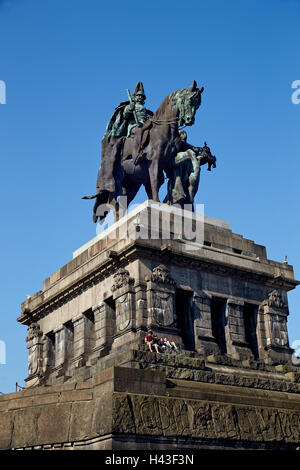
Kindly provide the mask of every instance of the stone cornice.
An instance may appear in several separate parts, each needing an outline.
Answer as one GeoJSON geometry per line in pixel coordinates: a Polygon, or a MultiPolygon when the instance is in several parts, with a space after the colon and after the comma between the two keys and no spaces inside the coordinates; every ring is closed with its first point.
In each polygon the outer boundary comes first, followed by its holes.
{"type": "MultiPolygon", "coordinates": [[[[41,318],[79,294],[91,286],[112,275],[116,272],[116,268],[126,265],[129,261],[133,261],[145,257],[156,258],[159,264],[170,261],[178,265],[184,265],[191,266],[202,271],[210,272],[225,277],[229,276],[254,282],[262,283],[267,286],[286,290],[290,290],[296,287],[300,282],[293,279],[289,279],[285,278],[281,275],[273,276],[267,273],[262,273],[255,270],[234,265],[221,259],[209,259],[205,253],[205,248],[197,252],[183,252],[178,241],[172,240],[166,245],[157,240],[156,243],[151,243],[147,240],[136,240],[129,243],[121,250],[118,253],[114,252],[114,256],[107,255],[105,260],[75,281],[68,286],[57,290],[56,295],[50,295],[48,299],[45,294],[54,286],[33,296],[35,305],[31,308],[32,301],[29,299],[22,304],[22,311],[21,316],[17,319],[20,323],[28,325],[41,318]]],[[[103,252],[82,264],[80,267],[87,265],[101,256],[103,259],[103,252]]],[[[74,271],[63,278],[64,281],[75,272],[74,271]]],[[[55,285],[59,287],[60,280],[55,285]]]]}

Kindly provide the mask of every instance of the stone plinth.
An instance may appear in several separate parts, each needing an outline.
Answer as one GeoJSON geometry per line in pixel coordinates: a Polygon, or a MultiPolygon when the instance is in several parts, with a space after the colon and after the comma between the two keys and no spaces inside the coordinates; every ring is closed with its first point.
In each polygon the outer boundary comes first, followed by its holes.
{"type": "Polygon", "coordinates": [[[193,350],[206,356],[220,353],[239,360],[254,359],[270,364],[290,363],[292,351],[289,347],[286,323],[288,314],[287,291],[295,287],[292,266],[267,260],[265,248],[231,232],[228,223],[180,210],[148,202],[144,204],[75,252],[73,260],[44,281],[43,289],[22,304],[22,313],[18,321],[29,326],[35,324],[39,330],[37,345],[29,344],[31,369],[26,385],[63,383],[73,377],[75,369],[88,367],[107,355],[124,348],[140,345],[147,330],[151,329],[160,336],[166,336],[186,350],[193,350]],[[184,223],[185,217],[190,224],[184,223]]]}
{"type": "Polygon", "coordinates": [[[234,362],[225,364],[209,362],[181,354],[158,359],[149,353],[137,352],[130,358],[156,366],[157,370],[144,370],[122,367],[111,367],[93,375],[89,381],[52,386],[42,386],[0,397],[0,449],[58,449],[77,450],[142,449],[146,450],[199,449],[296,449],[300,442],[299,420],[300,416],[299,377],[287,378],[287,372],[255,371],[248,366],[247,374],[234,362]],[[165,367],[166,371],[158,369],[165,367]]]}
{"type": "Polygon", "coordinates": [[[16,395],[0,397],[0,408],[7,423],[18,423],[24,418],[32,432],[28,438],[17,435],[19,429],[12,424],[10,440],[4,436],[2,442],[13,442],[12,447],[54,446],[78,448],[159,448],[194,447],[286,448],[300,443],[294,424],[299,417],[295,409],[299,404],[299,369],[292,364],[287,328],[288,306],[287,292],[296,287],[292,266],[269,260],[264,247],[233,233],[228,223],[148,201],[76,251],[72,260],[44,281],[42,290],[24,302],[18,321],[28,326],[29,374],[26,380],[27,390],[16,395]],[[143,338],[150,328],[160,337],[166,337],[177,344],[180,352],[168,353],[161,349],[161,356],[148,352],[143,338]],[[42,432],[44,424],[58,412],[65,416],[69,427],[52,438],[42,432]],[[49,395],[54,402],[47,402],[49,415],[45,412],[42,401],[49,395]],[[13,411],[14,403],[23,405],[13,411]],[[89,419],[80,417],[88,411],[89,419]],[[81,419],[86,424],[77,429],[81,419]],[[62,402],[61,396],[72,397],[62,402]],[[35,431],[32,423],[39,423],[35,431]]]}

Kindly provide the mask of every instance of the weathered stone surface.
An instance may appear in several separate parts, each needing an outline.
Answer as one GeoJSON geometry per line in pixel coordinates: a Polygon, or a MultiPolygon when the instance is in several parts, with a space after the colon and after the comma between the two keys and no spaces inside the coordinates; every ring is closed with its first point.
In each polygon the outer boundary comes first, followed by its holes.
{"type": "Polygon", "coordinates": [[[157,395],[165,395],[166,391],[166,377],[164,372],[160,371],[144,370],[140,370],[133,368],[115,367],[111,367],[99,373],[94,376],[94,385],[101,385],[109,382],[112,384],[111,391],[121,392],[125,391],[129,393],[145,393],[157,395]]]}
{"type": "Polygon", "coordinates": [[[112,393],[102,393],[101,397],[94,400],[94,411],[92,419],[92,423],[91,432],[92,436],[103,435],[111,433],[112,427],[113,418],[112,411],[112,393]]]}
{"type": "Polygon", "coordinates": [[[113,432],[125,434],[136,434],[136,426],[134,416],[131,409],[131,400],[129,395],[125,394],[114,394],[112,400],[113,400],[112,407],[112,428],[113,432]]]}
{"type": "Polygon", "coordinates": [[[56,404],[44,406],[41,410],[39,419],[38,432],[38,437],[35,442],[39,444],[59,443],[68,441],[70,421],[71,403],[60,404],[58,403],[56,404]]]}
{"type": "Polygon", "coordinates": [[[60,398],[60,402],[81,401],[87,401],[92,399],[92,393],[90,390],[86,390],[82,390],[66,391],[61,393],[60,398]]]}
{"type": "MultiPolygon", "coordinates": [[[[273,448],[288,448],[289,444],[296,448],[300,443],[300,398],[298,394],[293,394],[260,390],[252,387],[250,377],[248,386],[226,385],[226,374],[220,375],[220,384],[173,379],[166,382],[166,376],[160,371],[129,369],[117,367],[106,370],[96,376],[94,382],[77,385],[78,390],[50,393],[58,387],[49,387],[49,395],[39,394],[36,388],[29,397],[29,389],[14,395],[2,402],[18,402],[19,410],[16,405],[9,407],[10,411],[0,412],[0,440],[1,448],[55,448],[64,448],[68,445],[72,448],[92,448],[96,449],[111,448],[114,439],[127,449],[126,442],[140,441],[138,448],[155,448],[155,442],[165,438],[167,447],[178,440],[185,439],[185,448],[208,446],[219,441],[222,448],[231,448],[239,445],[243,448],[267,444],[273,448]],[[149,388],[151,382],[164,384],[165,394],[151,395],[145,392],[144,382],[149,388]],[[57,396],[57,403],[40,406],[37,399],[49,396],[57,396]],[[32,399],[30,407],[22,397],[26,393],[26,400],[32,399]],[[60,402],[63,392],[68,402],[60,402]],[[108,384],[111,390],[105,391],[108,384]],[[90,394],[81,396],[82,392],[90,394]]],[[[199,368],[198,373],[206,372],[199,368]]]]}
{"type": "MultiPolygon", "coordinates": [[[[23,304],[20,321],[29,325],[28,346],[30,350],[30,369],[27,383],[29,387],[44,384],[57,384],[76,376],[81,381],[85,373],[77,369],[84,369],[91,378],[88,368],[103,358],[122,348],[125,352],[131,344],[140,345],[147,328],[152,328],[158,334],[174,340],[184,348],[193,349],[206,356],[218,353],[221,347],[218,340],[218,330],[223,328],[228,356],[234,359],[243,360],[252,359],[250,337],[254,332],[257,338],[259,360],[267,364],[290,363],[292,351],[289,347],[286,325],[288,310],[286,292],[296,286],[292,266],[268,260],[264,248],[231,232],[229,224],[206,218],[204,225],[204,238],[207,243],[190,252],[188,243],[181,237],[172,237],[162,246],[162,239],[132,239],[126,231],[123,239],[111,238],[109,231],[90,243],[87,252],[79,250],[73,260],[45,282],[43,291],[34,295],[23,304]],[[244,317],[246,305],[260,307],[256,330],[249,333],[244,317]],[[213,299],[223,299],[228,305],[224,326],[211,309],[213,299]],[[85,326],[88,317],[89,328],[85,326]],[[279,280],[278,272],[282,273],[279,280]]],[[[137,209],[134,216],[129,216],[128,226],[144,213],[150,217],[152,207],[146,204],[137,209]]],[[[170,230],[174,236],[178,229],[173,214],[170,219],[170,230]]],[[[169,210],[163,204],[157,210],[162,220],[169,210]]],[[[126,223],[120,220],[120,228],[126,223]]]]}
{"type": "MultiPolygon", "coordinates": [[[[14,448],[30,446],[33,446],[39,443],[38,428],[38,422],[40,419],[41,411],[42,411],[41,407],[37,406],[38,407],[30,407],[14,411],[12,417],[13,415],[13,421],[14,423],[12,432],[11,447],[14,448]]],[[[53,442],[49,440],[45,442],[53,442]]],[[[48,424],[51,426],[51,423],[48,424]]]]}
{"type": "Polygon", "coordinates": [[[13,418],[13,414],[8,412],[2,412],[0,416],[0,449],[8,449],[12,447],[12,436],[13,418]]]}
{"type": "Polygon", "coordinates": [[[287,442],[300,443],[300,430],[299,425],[300,411],[294,412],[269,408],[216,404],[201,401],[170,399],[168,398],[130,395],[127,403],[123,397],[114,396],[116,409],[122,405],[122,416],[124,420],[115,422],[115,430],[123,434],[135,429],[136,434],[147,435],[181,436],[186,435],[194,438],[217,439],[228,439],[258,442],[286,441],[287,442]]]}
{"type": "Polygon", "coordinates": [[[69,438],[72,441],[78,441],[82,440],[87,439],[91,436],[92,432],[92,418],[95,405],[92,399],[88,401],[84,402],[77,401],[72,404],[71,413],[70,431],[69,438]]]}
{"type": "MultiPolygon", "coordinates": [[[[174,215],[165,218],[167,209],[162,205],[155,210],[163,223],[164,232],[169,219],[171,235],[169,239],[161,239],[162,226],[157,229],[157,238],[132,238],[129,230],[123,238],[112,238],[107,231],[74,254],[74,259],[45,281],[42,290],[23,303],[20,322],[28,325],[29,371],[26,391],[0,396],[0,448],[85,448],[89,449],[136,448],[222,448],[295,448],[299,446],[300,368],[292,365],[287,330],[288,303],[287,292],[297,286],[291,266],[267,259],[265,248],[232,232],[228,223],[204,218],[204,245],[194,243],[193,250],[183,235],[179,237],[179,226],[174,215]],[[160,350],[161,354],[151,353],[143,340],[149,328],[160,338],[166,337],[180,346],[176,352],[160,350]]],[[[135,228],[138,217],[144,214],[147,220],[151,220],[151,208],[148,202],[129,216],[128,225],[135,228]]],[[[195,230],[197,220],[189,215],[195,230]]],[[[126,229],[121,219],[118,231],[126,229]]]]}

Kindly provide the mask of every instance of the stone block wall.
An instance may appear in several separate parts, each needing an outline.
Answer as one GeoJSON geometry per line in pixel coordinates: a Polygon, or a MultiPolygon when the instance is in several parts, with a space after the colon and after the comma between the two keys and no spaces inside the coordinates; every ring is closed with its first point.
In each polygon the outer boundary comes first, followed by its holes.
{"type": "Polygon", "coordinates": [[[142,370],[113,367],[94,375],[91,381],[34,388],[0,397],[0,449],[25,449],[29,450],[56,449],[74,450],[79,449],[99,450],[112,449],[147,449],[151,450],[194,449],[270,449],[295,450],[300,445],[299,413],[299,394],[295,393],[269,392],[253,387],[250,379],[249,388],[228,385],[225,376],[222,384],[197,382],[167,378],[165,372],[154,370],[142,370]]]}
{"type": "Polygon", "coordinates": [[[62,383],[72,378],[79,368],[88,368],[106,356],[122,350],[137,348],[143,344],[143,339],[147,330],[151,329],[160,337],[166,336],[184,350],[194,351],[205,357],[221,354],[240,361],[255,360],[268,364],[290,364],[292,352],[289,346],[286,323],[288,310],[278,291],[272,290],[265,301],[248,303],[240,298],[213,295],[208,291],[194,291],[193,286],[188,289],[177,288],[177,283],[170,274],[170,270],[164,265],[158,265],[146,279],[136,287],[127,269],[121,268],[116,271],[110,295],[87,311],[60,325],[54,330],[45,334],[41,331],[38,323],[32,324],[27,338],[30,362],[29,375],[27,385],[62,383]]]}
{"type": "Polygon", "coordinates": [[[175,221],[171,218],[172,238],[166,240],[161,238],[136,238],[110,239],[106,234],[79,250],[73,260],[45,281],[43,289],[23,303],[19,321],[28,326],[29,374],[26,382],[28,387],[46,383],[53,384],[73,380],[79,369],[88,369],[108,355],[138,347],[142,344],[146,332],[151,329],[160,337],[166,336],[177,343],[182,349],[195,352],[205,357],[222,354],[230,358],[242,361],[256,360],[265,364],[290,364],[292,351],[289,346],[287,326],[288,309],[287,292],[299,284],[294,279],[292,266],[267,260],[265,248],[232,232],[226,222],[206,219],[203,245],[177,238],[175,221]]]}

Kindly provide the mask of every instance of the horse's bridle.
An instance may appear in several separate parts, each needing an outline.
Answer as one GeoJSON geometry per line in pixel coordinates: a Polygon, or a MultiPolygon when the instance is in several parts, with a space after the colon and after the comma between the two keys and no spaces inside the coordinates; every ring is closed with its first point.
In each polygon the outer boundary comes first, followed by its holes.
{"type": "Polygon", "coordinates": [[[155,120],[151,118],[150,117],[150,121],[151,121],[155,124],[159,125],[166,124],[173,124],[177,123],[180,119],[181,118],[175,118],[171,120],[172,119],[164,120],[155,120]]]}
{"type": "MultiPolygon", "coordinates": [[[[150,118],[150,121],[157,125],[170,124],[174,124],[178,123],[179,120],[180,122],[180,118],[176,118],[175,120],[154,120],[150,118]]],[[[182,129],[188,126],[185,124],[181,125],[183,126],[178,126],[178,129],[182,129]]]]}
{"type": "MultiPolygon", "coordinates": [[[[185,109],[184,104],[181,100],[181,97],[180,99],[179,108],[179,117],[171,119],[163,120],[155,120],[151,118],[150,119],[153,123],[157,125],[170,124],[175,124],[182,120],[183,116],[185,116],[185,109]]],[[[186,127],[186,124],[182,125],[184,126],[178,126],[181,128],[186,127]]],[[[174,100],[173,103],[174,105],[174,100]]]]}

